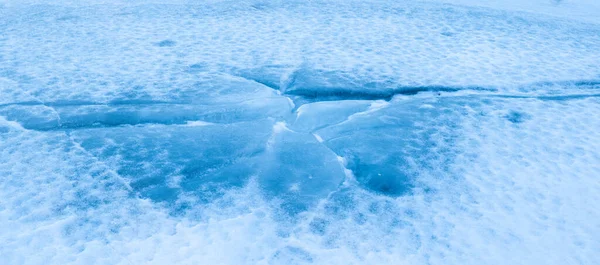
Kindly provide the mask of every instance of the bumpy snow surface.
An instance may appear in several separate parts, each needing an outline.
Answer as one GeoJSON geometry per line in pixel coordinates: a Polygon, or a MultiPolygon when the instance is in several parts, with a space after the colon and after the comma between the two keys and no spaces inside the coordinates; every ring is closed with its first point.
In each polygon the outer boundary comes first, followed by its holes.
{"type": "Polygon", "coordinates": [[[558,264],[600,265],[600,3],[594,0],[320,1],[175,1],[167,4],[149,1],[0,1],[0,265],[30,264],[392,264],[558,264]]]}

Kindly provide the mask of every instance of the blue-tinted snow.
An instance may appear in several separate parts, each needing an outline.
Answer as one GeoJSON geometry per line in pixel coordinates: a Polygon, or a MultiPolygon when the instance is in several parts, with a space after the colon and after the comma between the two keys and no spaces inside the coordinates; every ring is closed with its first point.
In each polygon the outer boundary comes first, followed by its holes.
{"type": "Polygon", "coordinates": [[[0,2],[0,224],[0,264],[595,264],[600,263],[599,185],[600,163],[600,117],[600,7],[592,0],[457,1],[218,1],[161,3],[157,1],[8,1],[0,2]]]}

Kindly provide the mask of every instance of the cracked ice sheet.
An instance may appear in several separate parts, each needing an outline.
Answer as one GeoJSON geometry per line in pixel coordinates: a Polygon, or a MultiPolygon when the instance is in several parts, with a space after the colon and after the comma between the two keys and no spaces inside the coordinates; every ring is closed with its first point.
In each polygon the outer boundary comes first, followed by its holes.
{"type": "MultiPolygon", "coordinates": [[[[599,171],[598,136],[594,131],[600,124],[595,115],[600,109],[598,98],[556,100],[455,97],[442,97],[401,99],[365,115],[357,114],[347,121],[335,120],[333,127],[320,129],[325,144],[335,146],[335,141],[322,132],[335,127],[355,129],[339,134],[354,142],[344,147],[366,158],[373,157],[369,152],[398,157],[394,152],[365,147],[372,139],[360,134],[376,127],[378,135],[388,135],[387,142],[406,146],[422,137],[435,150],[435,144],[448,150],[438,154],[452,154],[450,158],[427,156],[430,160],[420,170],[415,192],[412,196],[388,197],[366,192],[360,183],[349,181],[316,207],[289,220],[282,220],[276,206],[263,198],[260,183],[251,180],[245,187],[231,189],[219,199],[209,203],[195,205],[194,219],[167,216],[156,204],[132,196],[126,180],[108,162],[97,159],[93,150],[64,133],[28,131],[3,119],[2,126],[9,129],[1,133],[2,192],[1,217],[9,226],[3,226],[0,251],[10,264],[85,264],[89,263],[110,264],[160,264],[166,261],[185,264],[201,262],[228,264],[255,262],[261,264],[297,263],[340,264],[396,264],[404,262],[422,264],[528,264],[540,262],[546,264],[595,264],[600,245],[595,235],[600,232],[597,222],[600,213],[594,203],[598,199],[596,175],[599,171]],[[432,123],[456,122],[438,136],[417,133],[415,140],[397,132],[399,128],[389,123],[402,120],[400,114],[390,121],[390,113],[433,117],[438,116],[432,123]],[[443,160],[443,169],[435,164],[443,160]]],[[[410,133],[411,125],[399,129],[410,133]]],[[[382,148],[394,149],[391,143],[382,148]]]]}
{"type": "Polygon", "coordinates": [[[598,27],[574,17],[560,18],[412,2],[367,4],[357,1],[331,4],[315,2],[308,6],[271,2],[225,2],[195,5],[84,5],[24,6],[10,1],[0,5],[0,49],[0,101],[0,221],[0,256],[9,264],[405,264],[597,264],[599,224],[598,198],[598,136],[600,103],[596,97],[575,93],[597,91],[598,27]],[[376,99],[389,88],[440,85],[461,89],[486,85],[498,91],[395,96],[389,103],[358,98],[350,92],[367,89],[380,91],[358,94],[376,99]],[[294,110],[294,105],[272,88],[284,91],[326,92],[294,110]]]}

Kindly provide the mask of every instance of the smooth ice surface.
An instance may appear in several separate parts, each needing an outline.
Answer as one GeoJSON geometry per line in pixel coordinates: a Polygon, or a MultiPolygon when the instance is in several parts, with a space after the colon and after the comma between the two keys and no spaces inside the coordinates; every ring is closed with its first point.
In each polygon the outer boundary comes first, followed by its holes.
{"type": "Polygon", "coordinates": [[[600,180],[600,5],[593,0],[569,0],[293,1],[140,1],[4,0],[0,4],[0,265],[27,264],[532,264],[600,264],[600,180]]]}

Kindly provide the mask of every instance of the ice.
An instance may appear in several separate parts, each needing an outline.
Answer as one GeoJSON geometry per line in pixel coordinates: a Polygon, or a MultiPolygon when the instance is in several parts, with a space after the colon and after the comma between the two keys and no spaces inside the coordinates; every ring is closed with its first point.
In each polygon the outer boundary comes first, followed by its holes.
{"type": "Polygon", "coordinates": [[[287,200],[285,207],[289,212],[295,212],[299,209],[304,209],[312,203],[321,199],[326,198],[329,193],[334,191],[341,185],[345,176],[342,165],[338,161],[335,153],[317,141],[311,134],[294,132],[283,123],[278,123],[273,126],[273,133],[267,144],[267,149],[265,155],[260,162],[262,164],[259,175],[259,184],[264,187],[267,193],[281,197],[287,200]]]}
{"type": "Polygon", "coordinates": [[[270,136],[269,126],[273,122],[265,120],[222,125],[200,126],[172,126],[156,125],[78,130],[71,133],[73,141],[102,161],[112,166],[119,175],[126,178],[133,190],[144,196],[160,202],[175,204],[179,208],[187,206],[189,200],[206,200],[219,193],[222,187],[242,186],[255,171],[255,158],[264,151],[266,139],[270,136]]]}
{"type": "Polygon", "coordinates": [[[192,83],[180,84],[180,86],[165,89],[164,95],[158,96],[145,95],[143,89],[139,89],[141,93],[120,93],[111,98],[106,98],[100,101],[95,101],[76,99],[78,95],[69,95],[62,99],[49,101],[17,102],[0,105],[0,114],[20,122],[27,128],[42,130],[97,127],[106,127],[124,125],[151,124],[183,124],[189,121],[200,120],[218,123],[228,123],[253,120],[264,118],[282,118],[289,115],[293,106],[288,99],[277,95],[272,89],[251,81],[230,76],[208,75],[192,83]]]}
{"type": "Polygon", "coordinates": [[[371,101],[363,100],[346,100],[344,101],[327,101],[317,102],[300,106],[296,111],[296,116],[292,125],[293,130],[308,132],[312,132],[318,129],[345,121],[350,116],[355,113],[361,112],[367,110],[371,103],[371,101]]]}
{"type": "Polygon", "coordinates": [[[344,121],[315,131],[323,140],[324,144],[346,159],[349,168],[360,183],[373,191],[395,196],[404,194],[411,189],[414,181],[423,170],[437,170],[444,171],[453,154],[447,145],[458,132],[456,119],[460,113],[460,107],[465,104],[478,104],[476,103],[455,102],[453,98],[438,98],[434,97],[413,99],[403,98],[398,98],[390,104],[375,104],[368,110],[351,115],[344,121]]]}
{"type": "Polygon", "coordinates": [[[0,224],[0,264],[489,264],[600,264],[600,212],[596,202],[600,200],[600,134],[600,8],[594,0],[424,1],[264,1],[258,0],[162,1],[146,0],[126,1],[10,0],[0,2],[0,224]]]}

